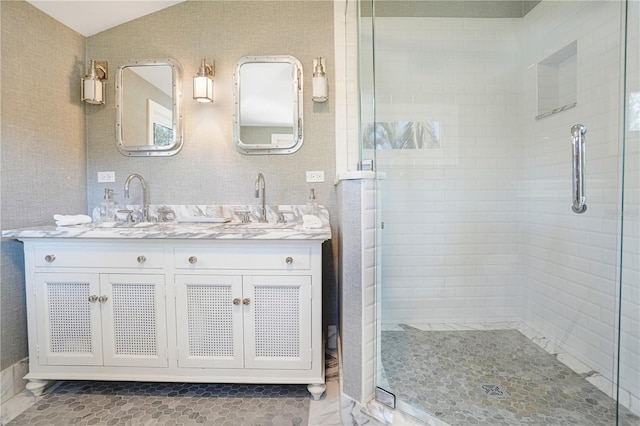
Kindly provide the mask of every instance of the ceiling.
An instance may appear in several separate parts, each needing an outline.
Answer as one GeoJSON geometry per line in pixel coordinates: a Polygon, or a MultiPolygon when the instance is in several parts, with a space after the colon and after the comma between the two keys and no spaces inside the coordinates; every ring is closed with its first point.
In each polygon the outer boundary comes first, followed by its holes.
{"type": "MultiPolygon", "coordinates": [[[[87,37],[132,20],[182,2],[187,0],[26,0],[31,4],[57,20],[81,34],[87,37]]],[[[510,9],[518,10],[522,17],[540,1],[518,0],[506,1],[499,5],[499,16],[491,15],[492,8],[487,8],[487,4],[496,2],[463,1],[459,2],[441,1],[422,2],[393,0],[395,1],[379,1],[377,7],[380,16],[385,16],[384,6],[387,2],[393,12],[390,16],[401,16],[402,4],[411,11],[409,16],[458,16],[450,15],[452,7],[459,9],[457,13],[464,13],[460,16],[472,16],[470,10],[479,9],[481,14],[476,17],[484,16],[488,13],[492,17],[503,17],[510,9]],[[444,15],[436,9],[444,7],[448,12],[444,15]],[[428,13],[421,11],[426,7],[430,8],[428,13]],[[502,6],[510,5],[511,9],[502,6]]]]}
{"type": "Polygon", "coordinates": [[[185,0],[58,0],[26,0],[31,4],[70,28],[87,37],[143,16],[185,1],[185,0]]]}

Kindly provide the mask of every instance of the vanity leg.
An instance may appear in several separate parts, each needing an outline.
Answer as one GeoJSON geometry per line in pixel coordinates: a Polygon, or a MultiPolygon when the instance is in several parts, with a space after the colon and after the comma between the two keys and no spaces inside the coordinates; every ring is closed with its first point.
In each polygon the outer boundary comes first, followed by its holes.
{"type": "Polygon", "coordinates": [[[35,397],[41,396],[45,390],[52,382],[45,380],[34,379],[30,379],[25,386],[26,390],[30,391],[35,397]]]}
{"type": "Polygon", "coordinates": [[[320,384],[310,384],[306,387],[311,394],[314,400],[319,400],[326,389],[326,385],[324,383],[320,384]]]}

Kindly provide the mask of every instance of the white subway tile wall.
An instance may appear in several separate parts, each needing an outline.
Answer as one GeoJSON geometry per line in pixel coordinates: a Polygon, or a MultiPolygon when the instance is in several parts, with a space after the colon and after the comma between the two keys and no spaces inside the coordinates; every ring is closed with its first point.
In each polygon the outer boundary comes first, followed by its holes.
{"type": "MultiPolygon", "coordinates": [[[[519,34],[524,70],[523,132],[526,136],[523,154],[522,250],[526,280],[525,289],[524,319],[526,323],[609,380],[612,394],[615,380],[617,331],[616,316],[619,281],[619,217],[614,214],[620,201],[620,106],[623,101],[619,93],[623,77],[620,71],[621,40],[620,27],[622,9],[620,2],[580,2],[573,5],[544,2],[523,19],[519,34]],[[532,120],[536,109],[535,68],[526,66],[534,63],[577,40],[577,107],[539,121],[532,120]],[[587,213],[575,215],[569,208],[570,180],[570,126],[580,123],[587,127],[586,141],[587,213]]],[[[640,357],[636,356],[621,366],[621,386],[638,400],[640,357]]],[[[622,352],[631,349],[629,342],[622,340],[622,352]]],[[[640,307],[637,303],[625,308],[637,312],[640,307]]],[[[623,314],[623,330],[629,326],[623,314]]],[[[637,401],[631,409],[638,410],[637,401]]]]}
{"type": "MultiPolygon", "coordinates": [[[[616,363],[616,316],[619,274],[620,114],[621,2],[543,2],[522,19],[415,18],[376,18],[376,122],[412,121],[440,123],[440,148],[416,150],[382,150],[376,152],[377,169],[386,175],[379,180],[381,219],[385,224],[379,243],[383,255],[380,298],[383,324],[523,322],[613,382],[616,363]],[[577,107],[537,121],[536,64],[577,40],[577,107]],[[571,126],[578,123],[587,125],[587,213],[580,216],[571,212],[571,126]]],[[[638,132],[629,132],[627,155],[627,201],[624,232],[621,378],[622,394],[637,413],[640,393],[640,324],[638,192],[638,132]]]]}
{"type": "Polygon", "coordinates": [[[341,263],[340,267],[341,283],[340,289],[341,299],[341,328],[342,368],[341,381],[343,394],[363,405],[373,397],[375,385],[376,351],[376,260],[376,198],[375,179],[370,179],[342,180],[337,184],[341,245],[341,263]]]}
{"type": "MultiPolygon", "coordinates": [[[[358,111],[358,85],[357,81],[358,63],[358,39],[357,8],[356,1],[335,1],[334,14],[335,66],[336,74],[333,78],[336,97],[335,107],[336,127],[336,173],[357,170],[359,158],[358,138],[359,134],[358,111]]],[[[331,78],[329,84],[332,84],[331,78]]]]}
{"type": "Polygon", "coordinates": [[[382,321],[394,323],[475,322],[507,322],[519,319],[523,279],[519,249],[519,181],[521,177],[519,135],[517,124],[521,114],[520,60],[516,30],[521,20],[510,19],[393,18],[376,19],[376,80],[377,122],[411,121],[440,123],[440,148],[418,150],[381,150],[376,153],[378,169],[386,173],[385,179],[380,180],[382,220],[385,224],[381,240],[384,261],[382,269],[382,321]]]}
{"type": "MultiPolygon", "coordinates": [[[[622,404],[631,408],[633,412],[640,413],[640,214],[640,103],[640,41],[640,2],[630,2],[628,6],[627,64],[627,93],[628,97],[625,136],[626,136],[624,170],[624,213],[622,247],[621,295],[622,305],[620,369],[620,377],[621,391],[619,397],[622,404]]],[[[623,217],[621,208],[610,212],[610,218],[623,217]]]]}
{"type": "Polygon", "coordinates": [[[375,297],[376,283],[375,279],[376,273],[376,183],[374,179],[364,179],[362,183],[362,235],[363,261],[362,267],[363,279],[363,311],[364,315],[363,322],[364,327],[363,338],[363,349],[364,371],[362,388],[365,402],[373,397],[375,388],[376,354],[376,310],[375,297]]]}

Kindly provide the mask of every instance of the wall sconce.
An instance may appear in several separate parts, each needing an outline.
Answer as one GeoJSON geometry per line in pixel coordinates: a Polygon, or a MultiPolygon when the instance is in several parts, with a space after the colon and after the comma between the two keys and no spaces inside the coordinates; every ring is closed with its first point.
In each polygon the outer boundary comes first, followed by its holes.
{"type": "Polygon", "coordinates": [[[102,80],[108,79],[108,63],[105,61],[99,61],[91,60],[90,67],[86,76],[81,79],[81,100],[89,104],[101,105],[105,103],[106,84],[102,80]]]}
{"type": "Polygon", "coordinates": [[[313,59],[313,66],[314,70],[312,80],[312,100],[315,102],[326,102],[328,98],[328,84],[324,66],[324,59],[320,57],[313,59]]]}
{"type": "Polygon", "coordinates": [[[204,103],[205,102],[213,102],[213,64],[207,64],[205,59],[202,59],[198,74],[193,77],[193,97],[196,101],[204,103]]]}

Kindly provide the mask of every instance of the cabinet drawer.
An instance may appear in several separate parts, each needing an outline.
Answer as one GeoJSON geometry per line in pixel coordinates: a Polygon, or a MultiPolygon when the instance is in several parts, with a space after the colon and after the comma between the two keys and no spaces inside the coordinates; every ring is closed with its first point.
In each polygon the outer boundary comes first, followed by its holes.
{"type": "Polygon", "coordinates": [[[208,269],[273,270],[303,270],[310,269],[311,259],[310,247],[289,247],[267,248],[244,247],[231,249],[222,247],[216,248],[206,248],[198,247],[186,248],[176,248],[174,254],[175,267],[181,269],[190,269],[195,270],[208,269]]]}
{"type": "Polygon", "coordinates": [[[74,247],[68,246],[49,246],[35,247],[34,251],[36,267],[58,268],[67,267],[76,267],[87,268],[91,267],[108,268],[134,268],[139,269],[162,268],[164,264],[164,251],[163,247],[137,246],[129,246],[125,247],[119,246],[110,247],[78,245],[74,247]]]}

